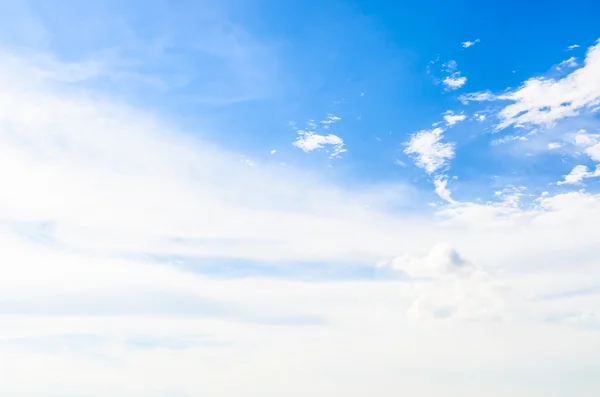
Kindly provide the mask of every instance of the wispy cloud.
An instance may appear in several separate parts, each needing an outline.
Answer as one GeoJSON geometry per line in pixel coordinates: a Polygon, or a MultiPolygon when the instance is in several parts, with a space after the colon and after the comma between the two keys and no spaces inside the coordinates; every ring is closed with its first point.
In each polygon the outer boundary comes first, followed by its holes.
{"type": "Polygon", "coordinates": [[[571,50],[581,47],[577,44],[573,44],[575,45],[571,45],[567,47],[567,50],[571,50]]]}
{"type": "Polygon", "coordinates": [[[560,70],[564,67],[569,67],[571,68],[576,67],[579,65],[578,64],[575,57],[571,57],[568,59],[563,61],[556,66],[557,71],[558,70],[560,70]]]}
{"type": "Polygon", "coordinates": [[[326,119],[320,121],[320,122],[323,126],[323,128],[327,129],[331,125],[341,120],[341,118],[332,114],[328,114],[326,118],[326,119]]]}
{"type": "MultiPolygon", "coordinates": [[[[600,42],[589,49],[583,66],[560,79],[538,77],[527,80],[519,89],[498,95],[494,95],[487,92],[465,95],[461,97],[463,101],[479,101],[502,100],[514,102],[501,109],[497,114],[501,121],[497,128],[502,129],[514,125],[550,125],[564,118],[576,116],[583,110],[591,108],[600,104],[600,83],[596,77],[599,73],[600,42]]],[[[565,61],[571,66],[574,59],[565,61]]]]}
{"type": "Polygon", "coordinates": [[[464,48],[468,48],[475,45],[476,44],[480,42],[480,41],[481,40],[477,39],[473,41],[467,41],[462,43],[462,47],[464,48]]]}

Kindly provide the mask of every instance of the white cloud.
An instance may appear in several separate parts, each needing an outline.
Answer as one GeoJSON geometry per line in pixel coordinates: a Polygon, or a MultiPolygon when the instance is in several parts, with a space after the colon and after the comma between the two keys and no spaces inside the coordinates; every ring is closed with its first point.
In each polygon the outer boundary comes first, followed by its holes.
{"type": "Polygon", "coordinates": [[[341,118],[332,114],[328,114],[325,120],[320,121],[320,122],[323,126],[323,128],[327,129],[331,125],[335,123],[336,122],[341,120],[341,118]]]}
{"type": "Polygon", "coordinates": [[[462,43],[462,47],[464,48],[468,48],[480,42],[479,38],[474,41],[467,41],[462,43]]]}
{"type": "Polygon", "coordinates": [[[455,72],[457,73],[453,73],[451,76],[447,76],[443,81],[444,86],[445,85],[447,90],[455,90],[460,88],[464,85],[466,84],[467,78],[462,76],[460,76],[460,72],[455,72]]]}
{"type": "Polygon", "coordinates": [[[571,57],[568,59],[563,61],[556,66],[557,71],[558,70],[560,70],[564,67],[568,67],[571,68],[579,66],[578,65],[578,64],[575,57],[571,57]]]}
{"type": "Polygon", "coordinates": [[[462,104],[468,104],[470,100],[471,101],[477,102],[488,101],[495,101],[500,99],[499,97],[495,95],[488,91],[484,91],[486,92],[480,92],[464,94],[459,97],[459,100],[464,103],[462,104]]]}
{"type": "Polygon", "coordinates": [[[455,60],[451,60],[446,63],[443,64],[442,67],[446,72],[451,73],[455,72],[457,70],[458,66],[457,62],[455,60]]]}
{"type": "Polygon", "coordinates": [[[600,164],[594,172],[589,171],[587,166],[581,165],[577,165],[572,169],[570,173],[564,176],[564,181],[557,182],[557,185],[570,184],[577,184],[581,183],[585,179],[600,176],[600,164]]]}
{"type": "MultiPolygon", "coordinates": [[[[587,329],[597,316],[598,294],[576,294],[600,282],[598,233],[600,196],[578,191],[541,197],[532,208],[522,209],[506,194],[492,204],[456,203],[435,212],[435,217],[396,209],[407,201],[408,188],[364,186],[355,190],[342,188],[305,171],[259,163],[247,168],[238,155],[200,139],[202,130],[184,134],[156,116],[101,95],[32,80],[20,68],[11,69],[1,63],[0,72],[0,140],[0,247],[0,373],[0,395],[47,396],[81,395],[174,396],[181,395],[258,396],[275,397],[291,391],[321,397],[339,393],[353,397],[373,393],[386,397],[402,393],[431,397],[441,395],[543,397],[576,386],[580,397],[595,397],[600,384],[596,377],[583,381],[572,374],[593,373],[600,364],[600,343],[596,332],[587,329]],[[290,269],[291,263],[317,261],[320,268],[351,270],[354,263],[371,264],[392,259],[393,267],[407,272],[409,279],[364,281],[298,281],[273,277],[269,269],[290,269]],[[267,268],[262,275],[247,277],[228,276],[248,262],[267,268]],[[202,274],[202,259],[229,277],[202,274]],[[523,387],[522,379],[545,379],[533,387],[523,387]],[[430,382],[432,376],[449,382],[430,382]]],[[[452,144],[441,143],[443,129],[435,129],[411,140],[427,164],[442,164],[454,155],[452,144]]]]}
{"type": "Polygon", "coordinates": [[[580,47],[579,45],[575,44],[573,45],[571,45],[567,47],[567,50],[572,50],[580,47]]]}
{"type": "Polygon", "coordinates": [[[462,114],[455,114],[451,111],[447,111],[444,115],[443,117],[446,122],[448,126],[451,126],[465,120],[466,119],[466,115],[462,114]]]}
{"type": "Polygon", "coordinates": [[[403,151],[407,154],[415,156],[415,163],[429,174],[433,173],[447,165],[448,161],[454,158],[454,144],[442,142],[444,129],[438,127],[431,130],[424,130],[412,135],[410,140],[406,144],[407,148],[403,151]]]}
{"type": "Polygon", "coordinates": [[[586,154],[588,154],[592,160],[599,162],[600,162],[600,143],[597,143],[585,149],[586,154]]]}
{"type": "Polygon", "coordinates": [[[515,135],[508,135],[491,141],[492,146],[493,145],[498,145],[510,142],[517,141],[526,141],[529,139],[525,136],[515,135]]]}
{"type": "Polygon", "coordinates": [[[277,150],[275,149],[274,149],[270,151],[271,156],[272,155],[276,154],[277,150]]]}
{"type": "Polygon", "coordinates": [[[549,150],[554,150],[562,147],[562,144],[561,144],[557,142],[551,142],[550,144],[549,142],[547,146],[549,150]]]}
{"type": "Polygon", "coordinates": [[[451,193],[447,186],[448,182],[447,177],[443,176],[437,176],[434,180],[435,191],[438,196],[444,200],[450,203],[455,203],[451,196],[451,193]]]}
{"type": "Polygon", "coordinates": [[[583,130],[579,130],[575,135],[573,140],[576,146],[583,147],[586,154],[593,160],[600,163],[600,134],[590,134],[583,130]]]}
{"type": "Polygon", "coordinates": [[[600,104],[600,81],[597,77],[600,73],[600,41],[595,45],[589,48],[583,66],[560,79],[538,77],[527,80],[519,89],[499,95],[493,95],[488,92],[465,95],[461,97],[463,102],[474,101],[505,100],[513,102],[499,111],[498,116],[501,121],[497,129],[502,129],[513,125],[517,126],[528,125],[551,125],[564,118],[576,116],[586,109],[590,109],[600,104]]]}
{"type": "Polygon", "coordinates": [[[305,152],[309,152],[314,150],[321,149],[328,145],[332,146],[333,150],[330,154],[331,158],[337,157],[347,151],[344,147],[344,143],[343,139],[336,135],[331,134],[325,135],[321,135],[313,132],[301,130],[298,133],[298,139],[292,144],[305,152]]]}

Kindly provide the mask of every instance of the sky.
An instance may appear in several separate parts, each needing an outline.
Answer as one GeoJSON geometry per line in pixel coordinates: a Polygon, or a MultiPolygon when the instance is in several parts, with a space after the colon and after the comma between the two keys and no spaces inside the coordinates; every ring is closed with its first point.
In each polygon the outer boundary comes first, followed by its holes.
{"type": "Polygon", "coordinates": [[[111,396],[144,397],[333,396],[596,397],[600,390],[600,34],[597,22],[600,5],[593,1],[495,2],[456,1],[244,0],[199,1],[0,1],[0,387],[1,396],[111,396]]]}

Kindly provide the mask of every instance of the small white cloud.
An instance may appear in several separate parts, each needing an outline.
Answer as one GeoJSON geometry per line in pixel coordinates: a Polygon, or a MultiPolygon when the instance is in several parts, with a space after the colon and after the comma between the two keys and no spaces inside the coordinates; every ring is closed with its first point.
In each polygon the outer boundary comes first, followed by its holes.
{"type": "Polygon", "coordinates": [[[455,203],[456,201],[452,199],[450,191],[447,186],[448,182],[447,177],[443,176],[434,178],[435,193],[441,198],[446,201],[450,203],[455,203]]]}
{"type": "Polygon", "coordinates": [[[567,47],[567,50],[571,50],[581,47],[577,44],[573,44],[575,45],[571,45],[567,47]]]}
{"type": "Polygon", "coordinates": [[[515,135],[508,135],[498,139],[492,141],[491,144],[494,145],[498,145],[514,141],[526,141],[529,139],[525,136],[515,135]]]}
{"type": "Polygon", "coordinates": [[[255,165],[250,159],[243,157],[240,161],[248,165],[249,166],[253,166],[255,165]]]}
{"type": "Polygon", "coordinates": [[[455,114],[451,111],[447,111],[444,115],[443,117],[446,122],[448,126],[451,126],[465,120],[466,119],[466,115],[462,114],[455,114]]]}
{"type": "Polygon", "coordinates": [[[486,120],[486,116],[484,114],[480,114],[476,113],[474,115],[474,119],[478,121],[482,122],[486,120]]]}
{"type": "Polygon", "coordinates": [[[497,96],[488,91],[478,92],[460,95],[459,99],[463,104],[467,104],[471,101],[478,102],[489,101],[493,101],[503,99],[499,96],[497,96]]]}
{"type": "Polygon", "coordinates": [[[406,167],[406,164],[402,161],[397,159],[394,161],[394,165],[395,164],[402,167],[406,167]]]}
{"type": "Polygon", "coordinates": [[[462,47],[464,48],[468,48],[480,42],[479,38],[474,41],[467,41],[462,43],[462,47]]]}
{"type": "Polygon", "coordinates": [[[328,145],[333,146],[333,151],[330,155],[331,158],[337,157],[341,154],[345,152],[343,139],[338,136],[332,134],[326,135],[320,135],[314,132],[301,130],[299,132],[297,140],[292,144],[305,152],[310,152],[314,150],[321,149],[328,145]]]}
{"type": "MultiPolygon", "coordinates": [[[[331,125],[341,120],[341,118],[332,114],[328,114],[325,120],[321,120],[320,122],[323,126],[323,128],[327,129],[331,125]]],[[[316,124],[314,127],[316,128],[316,124]]]]}
{"type": "Polygon", "coordinates": [[[560,70],[564,67],[576,67],[579,65],[578,64],[575,57],[571,57],[568,59],[563,61],[556,66],[557,71],[558,70],[560,70]]]}
{"type": "Polygon", "coordinates": [[[587,166],[581,165],[576,165],[569,174],[564,176],[564,181],[557,182],[557,185],[570,184],[576,184],[581,183],[585,179],[600,176],[600,165],[596,168],[594,172],[589,171],[587,166]]]}
{"type": "Polygon", "coordinates": [[[275,149],[274,149],[270,151],[271,156],[272,155],[276,154],[277,150],[275,149]]]}
{"type": "Polygon", "coordinates": [[[413,135],[410,140],[406,144],[407,147],[404,152],[410,155],[414,155],[416,165],[424,169],[427,173],[431,174],[446,165],[448,161],[454,157],[454,144],[441,142],[443,135],[444,129],[438,127],[431,130],[426,130],[420,131],[413,135]]]}
{"type": "Polygon", "coordinates": [[[460,76],[460,72],[455,72],[457,73],[453,73],[451,76],[447,76],[443,81],[444,86],[445,85],[447,90],[455,90],[461,88],[465,83],[466,85],[467,78],[463,76],[460,76]]]}
{"type": "Polygon", "coordinates": [[[437,244],[427,255],[420,257],[416,257],[404,255],[396,258],[391,262],[391,268],[399,270],[414,278],[419,278],[428,277],[426,278],[459,277],[467,277],[475,272],[475,267],[470,263],[465,260],[451,247],[446,244],[437,244]]]}
{"type": "Polygon", "coordinates": [[[550,142],[552,143],[548,143],[548,149],[550,150],[554,150],[559,148],[563,146],[559,143],[555,142],[550,142]]]}

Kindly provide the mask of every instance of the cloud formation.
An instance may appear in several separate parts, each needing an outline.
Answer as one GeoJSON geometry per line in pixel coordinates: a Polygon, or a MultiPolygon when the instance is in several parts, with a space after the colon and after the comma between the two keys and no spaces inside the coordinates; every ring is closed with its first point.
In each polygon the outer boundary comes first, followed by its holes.
{"type": "MultiPolygon", "coordinates": [[[[524,82],[520,88],[503,94],[495,95],[488,92],[483,92],[465,95],[461,97],[463,101],[491,101],[496,100],[512,102],[501,109],[498,113],[499,122],[498,129],[502,129],[512,126],[546,126],[551,125],[562,119],[579,115],[583,111],[590,110],[594,107],[600,105],[600,82],[597,77],[600,72],[600,41],[593,46],[589,48],[583,65],[567,75],[559,79],[540,77],[532,78],[524,82]]],[[[570,66],[574,66],[574,58],[566,61],[570,66]]]]}
{"type": "Polygon", "coordinates": [[[406,144],[406,148],[404,152],[409,155],[413,155],[416,164],[430,174],[439,170],[448,164],[448,161],[454,158],[454,144],[445,142],[442,142],[444,129],[437,127],[431,130],[422,130],[412,135],[410,139],[406,144]]]}
{"type": "Polygon", "coordinates": [[[462,47],[464,48],[468,48],[475,45],[476,44],[480,42],[480,41],[481,40],[477,39],[473,41],[467,41],[462,43],[462,47]]]}

